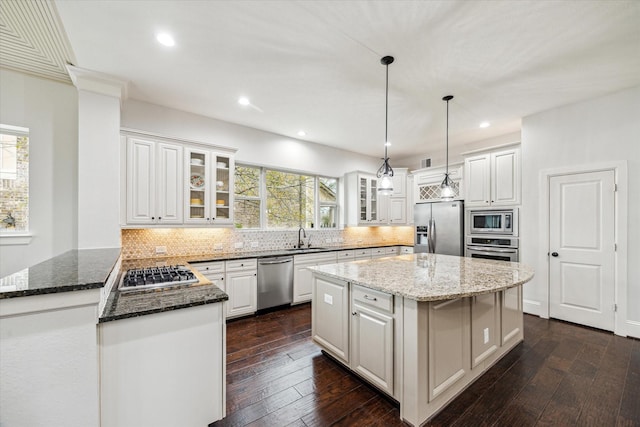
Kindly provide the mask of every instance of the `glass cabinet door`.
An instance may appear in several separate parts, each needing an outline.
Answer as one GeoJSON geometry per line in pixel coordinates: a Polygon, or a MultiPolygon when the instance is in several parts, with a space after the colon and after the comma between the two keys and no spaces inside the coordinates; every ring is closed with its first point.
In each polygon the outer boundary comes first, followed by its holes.
{"type": "Polygon", "coordinates": [[[185,222],[200,223],[204,223],[208,222],[210,217],[209,208],[210,201],[208,188],[209,174],[209,163],[210,155],[207,151],[191,150],[187,150],[186,160],[188,196],[187,200],[187,208],[185,214],[185,222]]]}
{"type": "Polygon", "coordinates": [[[367,215],[367,208],[368,204],[367,199],[367,187],[368,187],[366,178],[359,178],[359,221],[363,222],[368,220],[367,215]]]}
{"type": "Polygon", "coordinates": [[[377,183],[377,179],[371,179],[369,189],[370,187],[370,221],[378,221],[378,202],[377,183]]]}
{"type": "Polygon", "coordinates": [[[232,212],[233,206],[233,186],[234,166],[233,159],[228,156],[217,154],[215,157],[215,178],[216,176],[215,188],[213,192],[213,197],[215,205],[215,214],[213,217],[216,223],[231,223],[233,218],[232,212]]]}

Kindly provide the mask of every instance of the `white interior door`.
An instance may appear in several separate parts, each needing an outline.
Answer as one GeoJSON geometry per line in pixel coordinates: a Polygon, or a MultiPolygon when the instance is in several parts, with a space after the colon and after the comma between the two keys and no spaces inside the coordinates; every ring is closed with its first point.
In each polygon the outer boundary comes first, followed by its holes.
{"type": "Polygon", "coordinates": [[[615,252],[614,245],[614,172],[611,170],[550,177],[550,246],[549,250],[550,316],[555,318],[612,331],[614,330],[614,304],[615,300],[614,261],[615,252]]]}

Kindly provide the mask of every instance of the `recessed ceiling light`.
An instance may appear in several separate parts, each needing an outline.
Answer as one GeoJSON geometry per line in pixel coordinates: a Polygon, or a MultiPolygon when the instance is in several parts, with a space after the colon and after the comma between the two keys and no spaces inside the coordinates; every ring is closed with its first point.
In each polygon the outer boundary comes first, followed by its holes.
{"type": "Polygon", "coordinates": [[[482,122],[481,122],[479,126],[481,128],[486,128],[490,126],[490,123],[486,121],[482,122]]]}
{"type": "Polygon", "coordinates": [[[158,33],[156,37],[157,41],[162,45],[170,47],[175,45],[175,41],[171,35],[167,33],[158,33]]]}
{"type": "Polygon", "coordinates": [[[301,130],[297,132],[297,135],[301,137],[302,137],[306,136],[306,132],[303,130],[301,130]]]}
{"type": "Polygon", "coordinates": [[[244,97],[240,97],[238,100],[238,103],[241,105],[246,106],[250,105],[250,100],[248,98],[244,97]]]}

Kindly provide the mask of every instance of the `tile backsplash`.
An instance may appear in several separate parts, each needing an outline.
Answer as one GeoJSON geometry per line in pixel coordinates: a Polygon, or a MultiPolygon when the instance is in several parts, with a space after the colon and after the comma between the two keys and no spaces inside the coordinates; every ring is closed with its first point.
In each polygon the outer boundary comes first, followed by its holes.
{"type": "MultiPolygon", "coordinates": [[[[297,230],[276,231],[254,230],[238,230],[227,228],[166,228],[161,229],[122,229],[122,259],[147,258],[161,256],[202,255],[218,252],[245,252],[278,250],[292,247],[297,244],[298,234],[297,230]],[[164,247],[167,253],[156,253],[156,247],[164,247]]],[[[305,245],[310,241],[312,247],[323,247],[385,244],[413,245],[413,227],[384,227],[349,227],[342,230],[306,230],[305,245]]]]}

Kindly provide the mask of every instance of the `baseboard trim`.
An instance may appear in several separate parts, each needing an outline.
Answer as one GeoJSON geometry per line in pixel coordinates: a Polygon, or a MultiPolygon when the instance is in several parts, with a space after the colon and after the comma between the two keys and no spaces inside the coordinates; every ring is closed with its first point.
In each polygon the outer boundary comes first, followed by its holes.
{"type": "Polygon", "coordinates": [[[626,335],[632,337],[640,339],[640,321],[636,321],[628,320],[626,322],[626,335]]]}
{"type": "Polygon", "coordinates": [[[523,309],[524,313],[530,314],[538,316],[541,316],[541,306],[540,302],[531,300],[524,299],[523,302],[523,309]]]}

